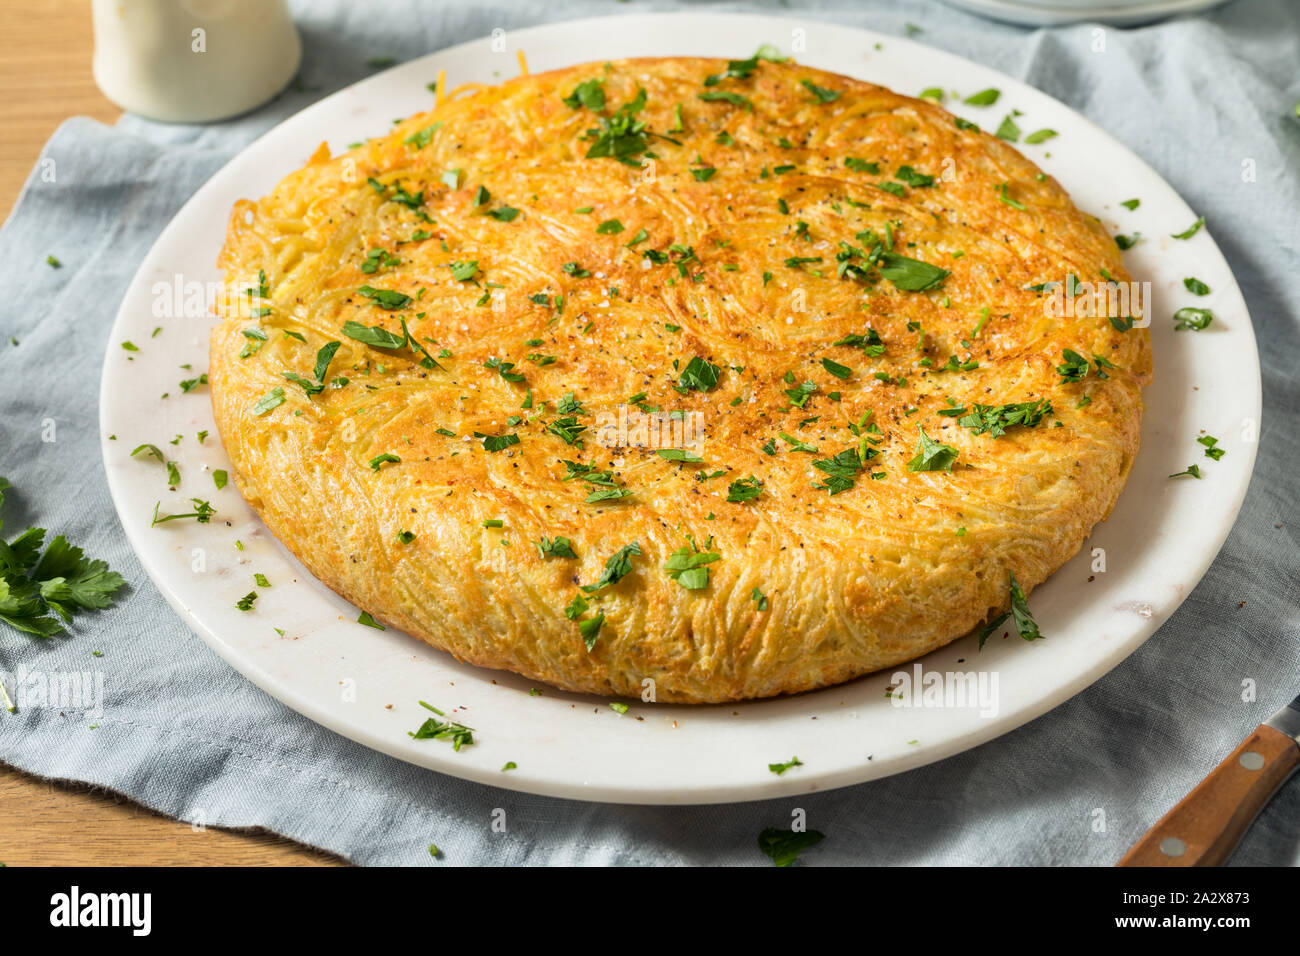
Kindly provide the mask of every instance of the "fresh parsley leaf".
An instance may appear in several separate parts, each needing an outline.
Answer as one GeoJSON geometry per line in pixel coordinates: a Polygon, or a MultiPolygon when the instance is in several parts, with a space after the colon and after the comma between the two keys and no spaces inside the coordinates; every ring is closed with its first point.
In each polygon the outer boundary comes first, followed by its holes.
{"type": "Polygon", "coordinates": [[[889,280],[901,291],[926,291],[937,287],[950,275],[949,271],[922,261],[885,251],[880,258],[880,272],[882,277],[889,280]]]}
{"type": "Polygon", "coordinates": [[[611,557],[606,560],[603,572],[594,584],[582,586],[582,590],[588,593],[594,593],[608,586],[615,584],[632,571],[632,557],[642,555],[638,542],[634,541],[615,552],[611,557]]]}
{"type": "Polygon", "coordinates": [[[680,392],[684,393],[688,390],[706,392],[711,390],[717,386],[721,371],[721,367],[696,356],[691,358],[682,372],[675,387],[680,392]]]}
{"type": "Polygon", "coordinates": [[[822,103],[828,103],[833,102],[841,97],[841,92],[825,88],[818,86],[808,79],[802,79],[799,83],[812,93],[816,101],[822,103]]]}
{"type": "Polygon", "coordinates": [[[696,553],[687,546],[683,546],[669,556],[664,566],[665,572],[685,589],[695,590],[706,588],[709,583],[709,569],[707,565],[720,560],[721,555],[713,552],[696,553]]]}
{"type": "Polygon", "coordinates": [[[752,475],[747,478],[737,479],[729,484],[726,501],[733,503],[740,503],[755,500],[761,495],[763,488],[763,481],[752,475]]]}
{"type": "Polygon", "coordinates": [[[699,99],[706,102],[726,102],[749,111],[752,110],[752,102],[746,97],[740,94],[728,91],[708,91],[697,95],[699,99]]]}
{"type": "Polygon", "coordinates": [[[563,102],[572,109],[578,109],[584,107],[594,112],[601,112],[605,109],[606,99],[602,80],[593,78],[579,83],[570,94],[562,98],[563,102]]]}
{"type": "Polygon", "coordinates": [[[563,536],[557,536],[553,539],[545,536],[537,542],[540,554],[543,559],[554,558],[578,558],[571,540],[563,536]]]}
{"type": "Polygon", "coordinates": [[[991,406],[975,403],[967,414],[957,420],[959,425],[969,429],[976,435],[988,433],[993,438],[1002,437],[1008,428],[1016,426],[1027,427],[1034,427],[1041,423],[1044,416],[1052,414],[1052,407],[1049,399],[991,406]]]}
{"type": "Polygon", "coordinates": [[[978,640],[978,646],[981,650],[986,640],[1010,619],[1021,637],[1026,641],[1041,639],[1042,635],[1029,610],[1025,593],[1018,583],[1013,572],[1009,572],[1009,587],[1010,611],[1003,614],[987,626],[981,633],[978,640]]]}
{"type": "Polygon", "coordinates": [[[987,106],[995,104],[1000,96],[1000,90],[993,88],[988,88],[970,95],[963,99],[964,104],[977,106],[987,106]]]}
{"type": "Polygon", "coordinates": [[[919,440],[916,456],[908,462],[907,468],[912,472],[927,471],[950,471],[959,454],[957,449],[929,438],[922,427],[918,426],[919,440]]]}
{"type": "Polygon", "coordinates": [[[1175,330],[1186,330],[1201,331],[1208,327],[1213,322],[1213,314],[1210,309],[1185,307],[1174,313],[1175,330]]]}
{"type": "Polygon", "coordinates": [[[758,846],[763,853],[771,858],[774,864],[779,867],[789,867],[804,850],[816,845],[824,839],[824,834],[816,830],[797,831],[766,828],[758,836],[758,846]]]}
{"type": "Polygon", "coordinates": [[[369,299],[380,308],[389,311],[403,309],[412,301],[411,297],[403,293],[385,289],[377,289],[367,285],[359,288],[358,293],[369,299]]]}

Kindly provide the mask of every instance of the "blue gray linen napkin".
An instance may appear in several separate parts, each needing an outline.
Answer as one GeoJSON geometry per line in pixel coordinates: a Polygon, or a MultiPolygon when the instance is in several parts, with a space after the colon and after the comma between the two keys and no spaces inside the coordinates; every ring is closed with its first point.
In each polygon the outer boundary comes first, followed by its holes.
{"type": "MultiPolygon", "coordinates": [[[[984,21],[928,0],[713,6],[810,17],[902,35],[908,22],[924,29],[916,39],[1014,74],[1074,107],[1134,149],[1206,216],[1246,295],[1261,347],[1265,412],[1256,473],[1247,502],[1220,557],[1174,617],[1125,663],[1067,704],[994,742],[928,767],[877,782],[793,800],[688,808],[605,806],[529,796],[457,780],[399,762],[329,732],[276,702],[222,662],[174,615],[142,570],[125,541],[106,488],[97,440],[99,371],[116,307],[140,259],[181,204],[230,157],[270,126],[368,72],[367,61],[384,55],[405,59],[492,32],[596,14],[680,8],[681,4],[393,2],[361,5],[337,1],[297,7],[306,54],[300,82],[253,115],[209,126],[165,126],[129,116],[113,127],[73,118],[57,131],[0,238],[0,473],[14,481],[4,519],[10,535],[30,522],[61,531],[124,574],[131,586],[112,609],[80,617],[71,636],[38,642],[0,626],[0,671],[102,672],[103,714],[35,706],[0,715],[0,759],[36,774],[109,787],[172,817],[227,827],[261,826],[365,864],[430,863],[430,842],[457,864],[765,864],[755,837],[764,826],[786,826],[796,804],[828,838],[803,858],[809,864],[1110,864],[1268,714],[1300,691],[1300,597],[1295,504],[1299,483],[1300,299],[1293,276],[1300,257],[1300,122],[1291,114],[1300,95],[1300,32],[1290,0],[1238,0],[1209,14],[1142,28],[1107,30],[1107,54],[1091,53],[1092,25],[1034,31],[984,21]],[[1242,159],[1256,161],[1257,182],[1241,182],[1242,159]],[[493,808],[506,809],[506,833],[489,827],[493,808]],[[1241,700],[1246,677],[1257,682],[1258,702],[1241,700]]],[[[1300,781],[1292,781],[1263,812],[1233,860],[1245,864],[1300,864],[1300,781]]]]}

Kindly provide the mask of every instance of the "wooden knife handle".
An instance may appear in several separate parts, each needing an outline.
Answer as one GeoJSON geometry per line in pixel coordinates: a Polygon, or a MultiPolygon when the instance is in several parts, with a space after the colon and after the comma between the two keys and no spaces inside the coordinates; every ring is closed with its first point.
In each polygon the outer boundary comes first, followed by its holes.
{"type": "Polygon", "coordinates": [[[1269,726],[1261,725],[1180,802],[1137,842],[1119,862],[1117,866],[1216,866],[1225,862],[1257,815],[1273,794],[1300,766],[1300,747],[1294,739],[1269,726]]]}

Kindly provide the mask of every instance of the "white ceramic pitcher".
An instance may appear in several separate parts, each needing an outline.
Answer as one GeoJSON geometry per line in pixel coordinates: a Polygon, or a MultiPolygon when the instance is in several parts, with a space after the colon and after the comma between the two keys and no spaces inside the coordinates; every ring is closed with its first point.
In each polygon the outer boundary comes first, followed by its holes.
{"type": "Polygon", "coordinates": [[[95,45],[93,63],[94,78],[105,95],[120,107],[153,119],[169,122],[208,122],[233,116],[260,106],[286,86],[296,73],[301,59],[301,42],[290,17],[287,0],[92,0],[95,45]]]}

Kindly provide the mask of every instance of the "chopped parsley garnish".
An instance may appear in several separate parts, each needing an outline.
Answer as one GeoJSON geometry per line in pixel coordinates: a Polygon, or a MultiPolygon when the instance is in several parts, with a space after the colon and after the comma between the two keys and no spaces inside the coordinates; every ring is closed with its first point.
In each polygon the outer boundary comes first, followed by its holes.
{"type": "MultiPolygon", "coordinates": [[[[342,334],[352,339],[374,348],[393,350],[406,349],[420,353],[423,357],[418,364],[427,369],[432,369],[441,367],[418,340],[411,334],[405,318],[399,319],[402,331],[400,336],[379,326],[369,327],[349,319],[342,328],[342,334]]],[[[317,375],[318,381],[323,382],[324,378],[320,353],[318,353],[317,368],[323,373],[317,375]]]]}
{"type": "MultiPolygon", "coordinates": [[[[808,453],[816,453],[816,447],[784,432],[780,432],[779,437],[789,445],[792,451],[796,451],[808,453]]],[[[768,454],[775,454],[774,442],[768,442],[773,446],[773,451],[768,454]]]]}
{"type": "Polygon", "coordinates": [[[296,373],[287,371],[283,373],[284,377],[290,381],[300,385],[308,396],[319,394],[325,387],[325,380],[329,365],[342,343],[338,340],[327,342],[318,352],[313,372],[316,381],[312,382],[296,373]]]}
{"type": "Polygon", "coordinates": [[[704,83],[706,87],[716,86],[725,79],[746,79],[756,70],[761,56],[757,53],[746,60],[733,60],[728,62],[727,68],[723,72],[706,77],[704,83]]]}
{"type": "Polygon", "coordinates": [[[682,372],[674,388],[682,394],[689,390],[704,392],[710,391],[717,386],[722,368],[697,356],[691,358],[682,372]]]}
{"type": "Polygon", "coordinates": [[[745,96],[729,91],[708,91],[697,95],[699,99],[706,102],[726,102],[744,109],[748,111],[752,109],[752,102],[745,96]]]}
{"type": "Polygon", "coordinates": [[[1000,96],[1000,90],[993,88],[989,88],[970,95],[963,99],[964,104],[978,106],[988,106],[996,103],[1000,96]]]}
{"type": "Polygon", "coordinates": [[[1033,145],[1039,144],[1058,135],[1056,131],[1048,128],[1044,128],[1031,133],[1024,137],[1024,143],[1033,145]]]}
{"type": "Polygon", "coordinates": [[[276,386],[260,398],[252,407],[253,414],[261,417],[285,402],[285,397],[283,387],[276,386]]]}
{"type": "Polygon", "coordinates": [[[1186,240],[1192,238],[1202,227],[1205,223],[1205,217],[1201,216],[1192,225],[1182,232],[1170,235],[1174,239],[1186,240]]]}
{"type": "Polygon", "coordinates": [[[419,130],[404,140],[405,144],[418,150],[423,148],[431,142],[434,134],[441,128],[443,122],[439,121],[419,130]]]}
{"type": "Polygon", "coordinates": [[[579,621],[579,633],[588,652],[594,648],[601,628],[605,619],[604,612],[598,612],[594,617],[579,621]]]}
{"type": "Polygon", "coordinates": [[[1197,442],[1206,447],[1205,456],[1217,461],[1223,457],[1226,452],[1224,449],[1216,447],[1218,443],[1218,439],[1209,435],[1205,435],[1197,438],[1197,442]]]}
{"type": "Polygon", "coordinates": [[[1186,330],[1201,331],[1208,327],[1213,320],[1213,313],[1209,309],[1189,307],[1184,307],[1176,312],[1173,317],[1175,321],[1175,330],[1186,330]]]}
{"type": "Polygon", "coordinates": [[[537,543],[540,554],[543,559],[556,558],[579,558],[574,550],[572,541],[565,536],[557,536],[553,538],[543,537],[537,543]]]}
{"type": "Polygon", "coordinates": [[[479,268],[477,260],[472,260],[468,261],[459,261],[453,262],[448,265],[453,279],[463,282],[472,280],[478,271],[479,268]]]}
{"type": "Polygon", "coordinates": [[[579,423],[575,416],[566,416],[555,419],[546,425],[546,432],[555,435],[571,445],[576,443],[581,444],[581,433],[586,430],[586,426],[579,423]]]}
{"type": "Polygon", "coordinates": [[[608,586],[615,584],[631,572],[632,568],[631,558],[642,554],[639,543],[634,541],[615,552],[611,557],[606,560],[603,572],[593,585],[582,585],[582,590],[588,593],[594,593],[608,586]]]}
{"type": "Polygon", "coordinates": [[[367,298],[371,299],[379,308],[389,311],[403,309],[413,300],[406,294],[386,289],[377,289],[367,285],[359,288],[358,293],[367,298]]]}
{"type": "Polygon", "coordinates": [[[1141,235],[1140,232],[1136,232],[1131,235],[1118,234],[1113,238],[1119,250],[1126,251],[1134,246],[1139,240],[1141,235]]]}
{"type": "Polygon", "coordinates": [[[497,371],[504,380],[514,383],[519,383],[525,381],[526,377],[522,374],[512,371],[515,367],[514,363],[502,361],[500,358],[492,357],[484,361],[484,367],[497,371]]]}
{"type": "Polygon", "coordinates": [[[216,514],[216,510],[208,502],[192,497],[190,501],[195,509],[193,512],[164,515],[159,515],[160,502],[156,503],[151,527],[170,521],[193,518],[198,523],[209,523],[212,515],[216,514]]]}
{"type": "Polygon", "coordinates": [[[665,572],[685,589],[694,590],[706,588],[709,583],[709,569],[707,565],[720,560],[721,555],[714,552],[696,552],[684,545],[669,556],[664,566],[665,572]]]}
{"type": "Polygon", "coordinates": [[[1202,476],[1198,465],[1192,464],[1184,471],[1170,475],[1169,477],[1189,476],[1200,480],[1202,476]]]}
{"type": "Polygon", "coordinates": [[[404,544],[409,544],[415,540],[417,536],[415,533],[408,530],[402,530],[397,533],[396,537],[399,543],[404,544]]]}
{"type": "Polygon", "coordinates": [[[1011,618],[1021,638],[1029,642],[1043,637],[1029,610],[1025,593],[1018,583],[1013,572],[1009,572],[1009,584],[1010,610],[991,622],[981,633],[978,640],[978,646],[981,650],[986,640],[1011,618]]]}
{"type": "MultiPolygon", "coordinates": [[[[827,475],[824,484],[814,485],[819,489],[828,491],[831,496],[851,489],[854,485],[856,474],[863,469],[863,461],[857,448],[847,448],[831,458],[814,460],[812,465],[827,475]]],[[[874,449],[863,449],[874,455],[874,449]]]]}
{"type": "Polygon", "coordinates": [[[578,109],[584,107],[594,112],[604,111],[606,100],[602,79],[591,79],[579,83],[569,95],[562,98],[563,102],[572,109],[578,109]]]}
{"type": "Polygon", "coordinates": [[[257,592],[250,592],[234,604],[236,608],[242,611],[250,611],[253,607],[258,597],[257,592]]]}
{"type": "Polygon", "coordinates": [[[700,454],[684,449],[674,448],[658,449],[655,453],[660,457],[666,460],[688,463],[697,463],[703,460],[700,454]]]}
{"type": "Polygon", "coordinates": [[[796,756],[792,756],[789,761],[778,763],[770,763],[768,766],[770,771],[779,776],[791,768],[804,765],[796,756]]]}
{"type": "Polygon", "coordinates": [[[757,611],[761,613],[767,611],[769,606],[768,599],[758,587],[754,587],[751,592],[751,599],[755,602],[757,611]]]}
{"type": "Polygon", "coordinates": [[[1022,203],[1010,197],[1008,193],[1009,183],[1003,182],[997,186],[999,201],[1016,209],[1022,211],[1026,210],[1026,206],[1022,203]]]}
{"type": "Polygon", "coordinates": [[[215,486],[217,490],[221,490],[225,488],[228,482],[228,474],[226,470],[218,469],[213,471],[212,475],[215,486]]]}
{"type": "Polygon", "coordinates": [[[761,495],[763,488],[762,480],[752,475],[747,478],[737,479],[729,484],[726,501],[733,503],[740,503],[754,500],[761,495]]]}
{"type": "Polygon", "coordinates": [[[390,453],[383,453],[369,460],[369,467],[375,471],[379,471],[384,463],[400,463],[402,458],[390,453]]]}
{"type": "MultiPolygon", "coordinates": [[[[425,721],[416,731],[408,734],[415,739],[426,739],[449,740],[452,744],[454,751],[459,751],[461,747],[474,744],[472,728],[453,721],[440,721],[434,716],[425,721]]],[[[446,717],[441,710],[423,701],[419,701],[419,705],[441,717],[446,717]]],[[[431,846],[431,853],[436,849],[431,846]]]]}
{"type": "MultiPolygon", "coordinates": [[[[816,383],[810,381],[806,381],[801,384],[795,385],[784,390],[786,395],[790,400],[792,406],[801,408],[804,407],[811,396],[818,388],[816,383]]],[[[792,378],[788,378],[787,381],[792,381],[792,378]]]]}
{"type": "MultiPolygon", "coordinates": [[[[1078,353],[1070,349],[1064,349],[1062,353],[1063,362],[1056,369],[1061,378],[1061,383],[1076,383],[1082,381],[1088,374],[1090,370],[1090,365],[1088,360],[1078,353]]],[[[1094,354],[1092,364],[1097,377],[1104,380],[1109,377],[1104,369],[1115,367],[1110,361],[1101,356],[1094,354]]]]}
{"type": "Polygon", "coordinates": [[[996,131],[994,135],[1000,138],[1013,143],[1018,142],[1021,134],[1020,128],[1014,121],[1013,114],[1008,114],[1003,119],[996,131]]]}
{"type": "Polygon", "coordinates": [[[624,231],[624,226],[617,218],[606,220],[600,223],[595,230],[597,234],[608,235],[615,235],[624,231]]]}
{"type": "Polygon", "coordinates": [[[612,117],[599,117],[600,126],[587,131],[584,137],[595,140],[586,154],[586,158],[612,158],[626,165],[637,168],[642,165],[635,159],[649,150],[646,124],[636,120],[635,115],[644,109],[646,101],[645,89],[639,89],[637,96],[632,100],[622,105],[612,117]]]}
{"type": "Polygon", "coordinates": [[[949,271],[922,261],[885,251],[880,257],[880,272],[882,277],[889,280],[901,291],[926,291],[937,287],[950,275],[949,271]]]}
{"type": "MultiPolygon", "coordinates": [[[[1014,426],[1034,427],[1041,423],[1044,417],[1053,413],[1049,399],[999,405],[974,404],[966,415],[958,419],[958,424],[978,435],[988,433],[993,439],[1004,435],[1007,429],[1014,426]]],[[[964,408],[941,410],[940,415],[951,415],[968,411],[964,408]]]]}
{"type": "Polygon", "coordinates": [[[512,433],[496,436],[484,434],[476,431],[474,436],[482,439],[483,448],[488,452],[498,452],[513,445],[519,444],[520,440],[518,436],[512,433]]]}
{"type": "Polygon", "coordinates": [[[851,334],[831,344],[835,346],[845,346],[861,349],[866,355],[878,357],[885,353],[885,346],[879,335],[874,329],[868,328],[864,334],[851,334]]]}
{"type": "Polygon", "coordinates": [[[779,867],[788,867],[797,859],[801,852],[820,843],[824,838],[824,834],[816,830],[797,831],[766,828],[758,836],[758,845],[761,851],[772,859],[774,864],[779,867]]]}
{"type": "Polygon", "coordinates": [[[382,268],[391,268],[400,265],[402,260],[381,247],[377,247],[370,250],[362,264],[361,271],[367,274],[374,274],[382,268]]]}
{"type": "Polygon", "coordinates": [[[1183,280],[1184,287],[1194,295],[1201,296],[1209,294],[1211,290],[1207,284],[1194,277],[1188,277],[1183,280]]]}
{"type": "Polygon", "coordinates": [[[1120,204],[1131,211],[1136,209],[1140,206],[1141,200],[1136,198],[1120,202],[1120,204]]]}
{"type": "Polygon", "coordinates": [[[370,613],[364,610],[359,613],[357,623],[382,631],[387,628],[376,621],[370,613]]]}
{"type": "Polygon", "coordinates": [[[828,103],[833,102],[841,96],[841,92],[825,88],[818,86],[808,79],[802,79],[799,83],[812,93],[816,101],[822,103],[828,103]]]}
{"type": "Polygon", "coordinates": [[[842,380],[846,380],[852,376],[852,369],[826,358],[822,358],[822,365],[825,370],[832,375],[842,380]]]}
{"type": "Polygon", "coordinates": [[[916,456],[908,462],[907,468],[912,472],[927,471],[950,471],[959,454],[957,449],[929,438],[922,427],[918,425],[919,439],[916,456]]]}
{"type": "Polygon", "coordinates": [[[859,158],[851,157],[845,157],[844,165],[853,171],[879,175],[880,171],[878,163],[874,162],[870,162],[859,158]]]}
{"type": "Polygon", "coordinates": [[[896,173],[896,178],[907,185],[916,188],[934,187],[935,180],[932,175],[917,173],[911,165],[904,165],[899,167],[896,173]]]}

